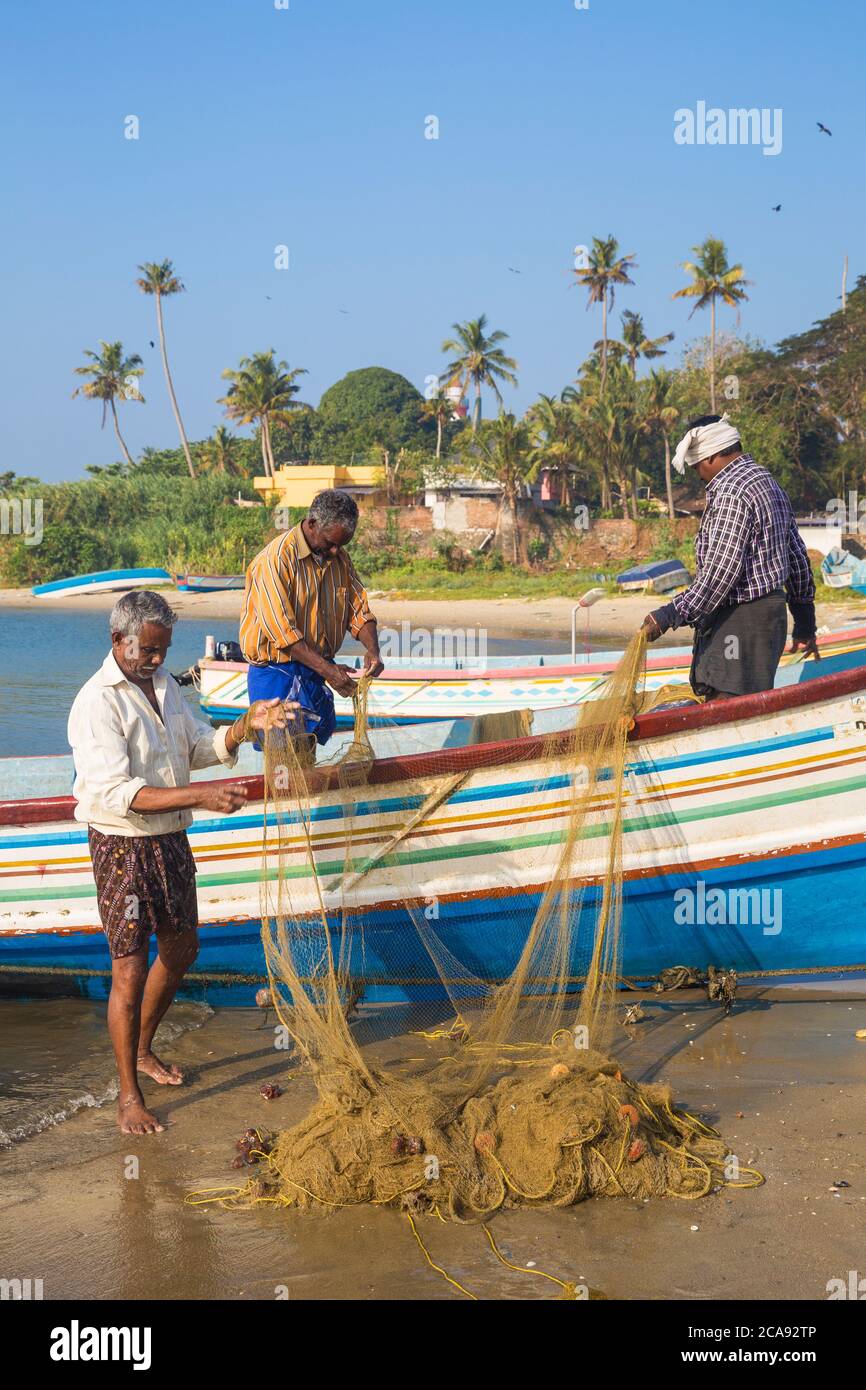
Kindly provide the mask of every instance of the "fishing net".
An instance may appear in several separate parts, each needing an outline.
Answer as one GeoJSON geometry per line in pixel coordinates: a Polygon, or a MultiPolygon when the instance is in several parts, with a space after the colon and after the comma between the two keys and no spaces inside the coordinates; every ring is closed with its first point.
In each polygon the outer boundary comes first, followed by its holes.
{"type": "Polygon", "coordinates": [[[696,1198],[723,1181],[726,1147],[717,1132],[675,1107],[667,1087],[630,1081],[610,1054],[618,986],[627,736],[643,700],[645,638],[638,633],[597,698],[578,707],[571,729],[527,742],[527,715],[488,716],[474,729],[469,751],[375,761],[366,730],[366,684],[358,686],[353,742],[335,763],[309,771],[283,733],[268,735],[265,746],[266,828],[262,883],[263,940],[274,1005],[316,1087],[317,1099],[302,1121],[259,1146],[256,1175],[238,1197],[319,1211],[368,1202],[461,1221],[482,1220],[503,1207],[569,1205],[591,1195],[696,1198]]]}

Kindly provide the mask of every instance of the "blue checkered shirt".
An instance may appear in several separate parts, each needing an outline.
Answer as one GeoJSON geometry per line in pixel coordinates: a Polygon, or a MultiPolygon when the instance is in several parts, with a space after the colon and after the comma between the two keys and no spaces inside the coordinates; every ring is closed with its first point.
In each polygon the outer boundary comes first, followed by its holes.
{"type": "Polygon", "coordinates": [[[700,624],[722,606],[752,601],[785,587],[789,602],[800,603],[814,601],[815,589],[810,563],[795,522],[789,498],[767,470],[756,464],[751,454],[743,453],[724,467],[706,487],[706,510],[695,542],[696,576],[691,586],[653,614],[662,631],[681,626],[700,624]]]}

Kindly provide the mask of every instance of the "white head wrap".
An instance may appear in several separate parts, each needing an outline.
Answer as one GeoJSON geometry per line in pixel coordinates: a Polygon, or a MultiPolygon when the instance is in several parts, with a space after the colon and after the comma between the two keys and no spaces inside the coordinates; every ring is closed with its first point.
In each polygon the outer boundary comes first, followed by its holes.
{"type": "Polygon", "coordinates": [[[739,431],[730,423],[728,415],[724,414],[718,422],[689,429],[678,445],[672,461],[675,468],[680,474],[684,474],[686,464],[694,466],[704,459],[728,449],[739,441],[739,431]]]}

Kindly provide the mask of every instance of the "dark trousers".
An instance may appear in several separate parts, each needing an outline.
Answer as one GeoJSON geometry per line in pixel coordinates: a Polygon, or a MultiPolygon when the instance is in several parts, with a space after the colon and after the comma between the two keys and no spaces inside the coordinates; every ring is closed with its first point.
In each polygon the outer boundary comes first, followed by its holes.
{"type": "Polygon", "coordinates": [[[695,633],[690,679],[694,693],[707,699],[754,693],[772,688],[787,636],[787,605],[783,591],[777,590],[765,596],[745,603],[727,605],[713,613],[695,633]]]}

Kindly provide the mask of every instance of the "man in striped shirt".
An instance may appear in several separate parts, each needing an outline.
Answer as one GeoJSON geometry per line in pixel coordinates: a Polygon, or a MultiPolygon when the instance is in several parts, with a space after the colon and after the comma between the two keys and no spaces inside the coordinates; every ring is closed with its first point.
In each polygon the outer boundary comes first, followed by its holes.
{"type": "Polygon", "coordinates": [[[787,630],[786,598],[794,620],[792,647],[818,658],[814,601],[815,589],[809,560],[786,493],[750,455],[743,452],[737,430],[725,416],[705,416],[693,422],[675,453],[674,464],[682,473],[686,465],[694,466],[706,487],[706,507],[695,545],[696,577],[690,588],[647,616],[642,626],[652,642],[669,629],[688,624],[696,629],[690,681],[696,694],[710,700],[771,689],[785,643],[787,630]]]}
{"type": "Polygon", "coordinates": [[[315,761],[315,743],[324,744],[333,734],[336,725],[332,689],[344,697],[350,697],[355,685],[350,669],[334,660],[348,631],[365,647],[364,671],[375,677],[382,672],[376,620],[369,608],[366,591],[343,547],[352,540],[358,520],[358,506],[350,495],[337,490],[324,490],[313,499],[308,516],[290,531],[271,541],[249,564],[240,623],[240,644],[248,664],[249,701],[275,697],[297,700],[308,713],[306,736],[295,744],[300,758],[307,763],[315,761]]]}

